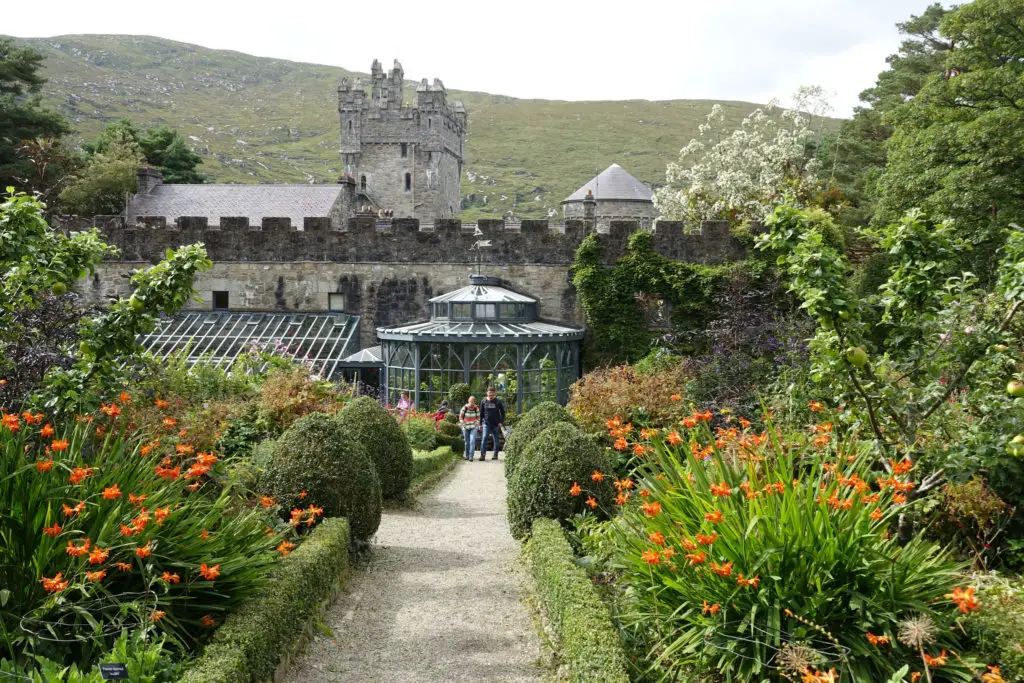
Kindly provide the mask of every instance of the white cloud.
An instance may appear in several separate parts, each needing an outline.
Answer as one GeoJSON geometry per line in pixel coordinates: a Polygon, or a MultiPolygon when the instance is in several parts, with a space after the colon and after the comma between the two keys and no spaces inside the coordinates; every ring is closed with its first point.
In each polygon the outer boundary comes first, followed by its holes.
{"type": "Polygon", "coordinates": [[[887,55],[898,49],[898,36],[893,24],[925,9],[926,2],[903,0],[720,0],[714,3],[674,0],[623,3],[606,0],[582,4],[543,0],[519,0],[515,3],[452,1],[390,0],[386,3],[303,0],[265,5],[211,0],[180,0],[172,5],[146,5],[125,0],[50,0],[41,22],[39,6],[23,2],[5,9],[5,30],[25,37],[77,33],[144,34],[264,56],[335,65],[364,72],[376,56],[387,68],[397,56],[411,79],[440,77],[449,88],[552,99],[727,99],[763,102],[773,97],[787,98],[800,84],[817,84],[836,92],[835,114],[848,116],[860,91],[872,84],[887,55]]]}

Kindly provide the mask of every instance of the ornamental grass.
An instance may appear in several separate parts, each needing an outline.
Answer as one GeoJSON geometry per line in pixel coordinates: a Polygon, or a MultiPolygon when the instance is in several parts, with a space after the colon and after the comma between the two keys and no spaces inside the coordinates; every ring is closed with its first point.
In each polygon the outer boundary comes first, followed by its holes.
{"type": "MultiPolygon", "coordinates": [[[[711,430],[710,414],[695,412],[675,428],[637,430],[615,418],[607,424],[619,448],[642,454],[632,478],[615,480],[621,514],[603,527],[581,525],[609,553],[608,566],[618,578],[625,605],[620,616],[625,632],[637,634],[649,656],[650,674],[668,679],[713,673],[735,681],[829,680],[840,681],[884,681],[905,665],[922,680],[969,680],[972,672],[953,652],[958,650],[957,633],[950,629],[960,617],[979,608],[972,589],[962,587],[961,568],[935,545],[918,538],[901,545],[889,531],[903,510],[916,473],[909,461],[880,463],[869,444],[858,439],[856,432],[836,435],[831,424],[813,424],[807,432],[784,432],[766,418],[767,430],[753,433],[748,422],[711,430]],[[900,623],[921,618],[938,625],[934,638],[913,648],[898,640],[900,623]]],[[[565,482],[577,495],[588,496],[588,481],[565,482]]]]}
{"type": "Polygon", "coordinates": [[[267,511],[224,487],[216,454],[197,451],[187,441],[187,430],[169,415],[163,434],[145,441],[125,425],[118,403],[108,403],[95,415],[79,416],[67,423],[51,422],[45,415],[5,414],[0,431],[0,649],[0,658],[24,664],[37,654],[62,662],[88,663],[105,650],[124,629],[157,631],[188,648],[203,639],[232,607],[251,594],[283,552],[279,550],[282,541],[267,511]]]}

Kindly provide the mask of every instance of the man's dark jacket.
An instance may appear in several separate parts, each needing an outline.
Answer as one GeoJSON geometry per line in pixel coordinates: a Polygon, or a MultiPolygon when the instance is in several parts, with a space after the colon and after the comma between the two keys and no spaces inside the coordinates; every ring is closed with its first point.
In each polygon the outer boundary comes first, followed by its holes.
{"type": "Polygon", "coordinates": [[[493,400],[485,398],[480,402],[481,420],[491,427],[496,427],[500,424],[504,424],[506,410],[500,398],[496,397],[493,400]]]}

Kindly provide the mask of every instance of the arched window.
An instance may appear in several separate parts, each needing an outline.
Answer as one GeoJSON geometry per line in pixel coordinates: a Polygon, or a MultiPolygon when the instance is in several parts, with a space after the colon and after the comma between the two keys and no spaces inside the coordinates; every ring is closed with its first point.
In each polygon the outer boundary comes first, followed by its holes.
{"type": "Polygon", "coordinates": [[[360,186],[361,190],[366,190],[367,184],[366,176],[361,174],[360,179],[360,186]]]}
{"type": "Polygon", "coordinates": [[[412,178],[411,173],[406,173],[404,177],[405,185],[405,190],[407,191],[411,190],[411,182],[412,178]]]}

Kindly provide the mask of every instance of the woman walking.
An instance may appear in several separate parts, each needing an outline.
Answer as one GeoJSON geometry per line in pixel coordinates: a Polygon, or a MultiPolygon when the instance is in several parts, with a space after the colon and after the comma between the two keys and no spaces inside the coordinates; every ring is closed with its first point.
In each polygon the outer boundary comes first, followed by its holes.
{"type": "Polygon", "coordinates": [[[480,420],[480,413],[475,396],[470,396],[466,405],[462,407],[459,416],[459,421],[463,434],[465,445],[464,459],[471,462],[474,458],[474,454],[476,443],[477,428],[480,420]]]}

